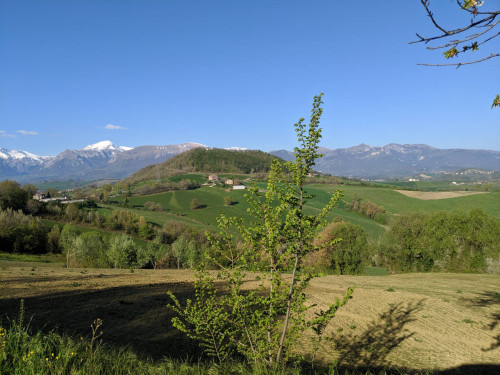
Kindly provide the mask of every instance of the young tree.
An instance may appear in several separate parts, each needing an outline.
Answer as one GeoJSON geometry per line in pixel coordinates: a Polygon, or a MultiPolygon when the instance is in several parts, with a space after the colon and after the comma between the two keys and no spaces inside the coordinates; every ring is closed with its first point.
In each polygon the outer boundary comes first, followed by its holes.
{"type": "Polygon", "coordinates": [[[319,242],[330,244],[325,249],[329,258],[332,269],[341,274],[355,274],[360,273],[363,254],[366,253],[368,245],[366,234],[360,226],[337,219],[326,227],[321,233],[319,242]],[[334,242],[335,238],[340,240],[334,242]]]}
{"type": "Polygon", "coordinates": [[[187,239],[183,236],[181,236],[173,243],[171,248],[172,252],[172,254],[175,258],[177,262],[177,268],[179,269],[186,259],[187,252],[188,248],[188,243],[187,239]]]}
{"type": "Polygon", "coordinates": [[[233,202],[232,197],[228,195],[224,197],[224,205],[227,206],[231,206],[233,202]]]}
{"type": "Polygon", "coordinates": [[[200,201],[196,198],[195,198],[191,200],[190,206],[191,210],[196,210],[200,208],[200,201]]]}
{"type": "Polygon", "coordinates": [[[317,335],[318,344],[324,329],[339,307],[346,303],[352,292],[352,288],[325,311],[316,312],[316,318],[308,319],[305,312],[312,307],[306,304],[304,291],[314,275],[302,267],[305,255],[319,249],[312,240],[326,224],[325,217],[342,196],[338,190],[319,214],[310,216],[304,212],[304,204],[313,197],[305,191],[306,178],[321,155],[317,152],[321,133],[319,123],[322,112],[320,94],[314,100],[309,126],[304,125],[304,118],[295,124],[299,145],[295,150],[295,161],[282,164],[275,159],[272,163],[265,195],[255,186],[247,197],[250,207],[249,211],[254,219],[247,228],[239,218],[229,218],[222,214],[218,218],[220,232],[218,236],[208,235],[213,253],[221,255],[210,260],[220,268],[219,277],[229,289],[221,295],[214,286],[214,278],[201,268],[196,283],[196,299],[182,306],[171,292],[172,304],[168,306],[179,314],[173,321],[174,325],[190,337],[199,340],[207,352],[222,361],[234,352],[244,355],[251,363],[262,364],[275,368],[281,366],[293,356],[292,348],[305,330],[312,329],[317,335]],[[246,271],[258,271],[262,281],[258,289],[249,291],[243,287],[246,271]],[[241,245],[236,247],[233,228],[239,230],[241,245]]]}
{"type": "Polygon", "coordinates": [[[14,181],[5,180],[5,181],[0,182],[0,209],[4,209],[11,208],[15,210],[22,209],[24,208],[28,199],[28,195],[26,191],[22,189],[18,183],[14,181]]]}
{"type": "MultiPolygon", "coordinates": [[[[426,47],[430,50],[444,50],[443,55],[445,59],[449,60],[455,58],[459,58],[466,54],[474,52],[482,49],[484,45],[500,35],[497,27],[500,23],[500,10],[487,9],[485,5],[485,1],[473,0],[457,0],[456,5],[466,14],[473,17],[468,24],[455,28],[444,27],[436,18],[430,8],[430,0],[420,0],[428,16],[434,25],[439,32],[436,36],[424,37],[417,33],[418,40],[410,43],[423,43],[428,44],[429,42],[442,41],[438,46],[426,47]]],[[[476,64],[496,57],[500,57],[500,53],[493,52],[488,55],[484,55],[468,61],[464,61],[440,64],[418,64],[428,66],[453,66],[458,68],[464,65],[476,64]]],[[[491,108],[496,107],[500,107],[500,96],[496,95],[491,108]]]]}
{"type": "Polygon", "coordinates": [[[79,229],[75,226],[68,223],[63,226],[63,228],[60,235],[59,244],[62,248],[63,252],[66,256],[66,267],[69,268],[71,260],[75,256],[74,251],[74,245],[76,240],[81,233],[79,229]]]}
{"type": "Polygon", "coordinates": [[[107,256],[110,262],[114,268],[135,268],[137,265],[137,253],[138,249],[137,246],[131,237],[124,235],[114,235],[109,242],[109,247],[107,250],[107,256]]]}
{"type": "Polygon", "coordinates": [[[145,246],[138,247],[137,254],[137,266],[141,268],[147,267],[151,267],[156,270],[159,261],[160,261],[167,256],[168,247],[161,244],[160,240],[157,236],[153,241],[150,242],[145,246]]]}
{"type": "Polygon", "coordinates": [[[47,251],[51,253],[56,253],[60,252],[60,230],[58,225],[54,225],[47,235],[47,251]]]}

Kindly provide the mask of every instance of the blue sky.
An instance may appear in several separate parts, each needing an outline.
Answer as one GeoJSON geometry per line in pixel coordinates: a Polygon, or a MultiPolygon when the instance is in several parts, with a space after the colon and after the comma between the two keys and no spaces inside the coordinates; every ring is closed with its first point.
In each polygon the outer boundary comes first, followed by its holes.
{"type": "MultiPolygon", "coordinates": [[[[237,146],[263,150],[292,149],[296,143],[293,125],[298,119],[309,115],[313,96],[324,91],[323,146],[331,148],[348,147],[362,143],[378,146],[394,143],[423,143],[442,148],[467,148],[500,150],[500,110],[489,109],[494,96],[500,92],[500,58],[458,69],[420,67],[417,62],[444,62],[439,53],[427,51],[423,44],[409,45],[417,33],[430,36],[436,33],[418,0],[393,0],[382,2],[367,0],[340,2],[325,0],[250,1],[110,0],[0,0],[0,147],[25,150],[42,155],[54,155],[66,149],[76,149],[107,139],[124,146],[177,144],[192,141],[215,147],[237,146]]],[[[447,27],[460,26],[469,20],[455,10],[454,0],[434,0],[432,6],[435,14],[447,27]]],[[[485,51],[477,52],[486,54],[500,51],[500,40],[493,40],[485,51]]]]}

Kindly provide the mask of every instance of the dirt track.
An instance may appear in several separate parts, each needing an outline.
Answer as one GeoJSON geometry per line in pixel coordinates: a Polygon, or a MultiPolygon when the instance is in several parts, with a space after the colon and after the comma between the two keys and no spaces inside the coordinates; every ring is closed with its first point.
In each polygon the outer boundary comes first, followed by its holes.
{"type": "MultiPolygon", "coordinates": [[[[466,364],[500,364],[500,275],[408,274],[378,277],[327,276],[314,281],[308,291],[312,302],[324,308],[351,285],[357,286],[352,300],[340,311],[327,331],[327,336],[339,339],[336,351],[329,347],[325,347],[327,361],[340,356],[341,362],[369,366],[394,366],[419,369],[450,368],[466,364]]],[[[104,341],[114,345],[130,345],[139,352],[158,358],[165,356],[184,358],[200,354],[197,345],[171,327],[171,312],[164,306],[169,302],[165,291],[172,290],[182,301],[192,296],[193,272],[181,270],[136,270],[133,274],[128,270],[95,270],[65,269],[61,266],[37,265],[10,266],[2,262],[0,274],[0,310],[4,321],[6,314],[13,318],[17,313],[20,298],[25,298],[26,316],[33,316],[32,326],[48,330],[55,328],[77,336],[89,334],[92,321],[98,317],[104,320],[104,341]]],[[[302,347],[307,347],[309,340],[305,339],[302,347]]]]}

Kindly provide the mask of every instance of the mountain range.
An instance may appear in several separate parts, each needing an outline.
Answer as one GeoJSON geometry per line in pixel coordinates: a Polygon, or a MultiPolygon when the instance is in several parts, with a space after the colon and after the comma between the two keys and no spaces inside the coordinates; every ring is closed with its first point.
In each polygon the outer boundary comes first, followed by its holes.
{"type": "MultiPolygon", "coordinates": [[[[180,153],[196,148],[211,148],[200,143],[185,143],[176,145],[127,147],[114,145],[111,141],[103,141],[77,150],[66,150],[55,156],[39,156],[25,151],[9,150],[0,148],[0,179],[14,179],[22,183],[46,180],[63,180],[76,179],[81,180],[122,179],[149,165],[161,163],[180,153]]],[[[319,148],[324,157],[317,160],[316,171],[339,176],[362,178],[373,178],[408,177],[423,174],[444,173],[473,168],[500,171],[500,151],[456,149],[440,149],[420,144],[390,144],[380,148],[362,144],[354,147],[337,149],[319,148]]],[[[286,150],[277,150],[268,152],[287,160],[293,160],[293,152],[286,150]]],[[[239,147],[230,147],[229,150],[247,150],[239,147]]]]}
{"type": "MultiPolygon", "coordinates": [[[[459,149],[440,149],[422,144],[392,144],[380,147],[375,147],[364,144],[348,148],[331,149],[323,148],[319,150],[324,156],[317,160],[315,169],[320,172],[346,177],[363,178],[383,178],[381,179],[415,176],[421,174],[435,174],[453,172],[465,169],[478,169],[500,171],[500,151],[459,149]]],[[[269,152],[286,160],[293,160],[293,153],[286,150],[279,150],[269,152]]]]}
{"type": "Polygon", "coordinates": [[[155,146],[142,146],[133,148],[115,145],[110,141],[102,141],[77,150],[66,150],[55,156],[39,156],[23,151],[11,151],[0,148],[0,180],[7,179],[14,179],[20,182],[34,182],[44,180],[67,180],[72,179],[87,180],[110,179],[121,179],[126,177],[146,166],[162,162],[182,152],[198,147],[209,148],[204,145],[196,143],[185,143],[177,145],[155,146]]]}

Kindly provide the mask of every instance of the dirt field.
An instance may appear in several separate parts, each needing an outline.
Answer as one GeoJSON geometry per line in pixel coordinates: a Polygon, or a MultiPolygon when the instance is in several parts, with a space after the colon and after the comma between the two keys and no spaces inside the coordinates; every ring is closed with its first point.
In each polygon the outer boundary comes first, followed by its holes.
{"type": "Polygon", "coordinates": [[[395,190],[398,192],[409,197],[415,198],[423,200],[433,200],[455,198],[469,195],[482,194],[486,194],[487,192],[462,191],[456,191],[434,192],[413,191],[401,190],[395,190]]]}
{"type": "MultiPolygon", "coordinates": [[[[323,307],[345,291],[348,286],[355,285],[354,297],[338,314],[327,332],[327,336],[340,339],[335,350],[329,346],[324,348],[327,356],[322,358],[329,361],[338,356],[342,364],[376,367],[389,366],[417,369],[447,369],[465,365],[491,364],[500,366],[500,275],[445,274],[408,274],[375,277],[329,276],[314,280],[308,292],[312,302],[323,307]]],[[[134,274],[127,270],[65,269],[61,265],[0,262],[0,310],[4,324],[6,315],[16,317],[20,299],[24,297],[27,317],[33,316],[31,326],[48,330],[55,328],[79,337],[89,335],[91,322],[98,317],[104,320],[104,342],[116,345],[131,345],[136,351],[158,358],[165,356],[184,358],[200,354],[197,345],[171,327],[171,313],[165,306],[168,301],[166,290],[173,290],[182,300],[192,295],[192,271],[176,270],[135,270],[134,274]]],[[[309,346],[309,340],[304,338],[303,347],[309,346]]]]}

